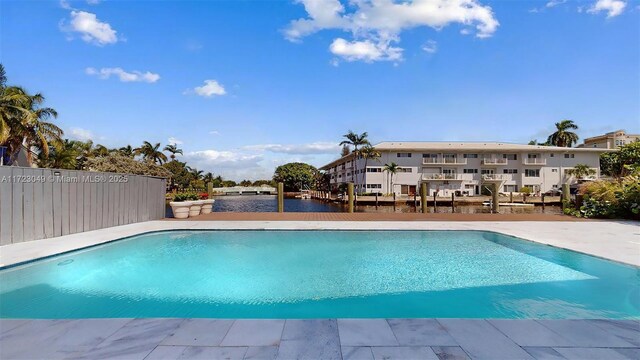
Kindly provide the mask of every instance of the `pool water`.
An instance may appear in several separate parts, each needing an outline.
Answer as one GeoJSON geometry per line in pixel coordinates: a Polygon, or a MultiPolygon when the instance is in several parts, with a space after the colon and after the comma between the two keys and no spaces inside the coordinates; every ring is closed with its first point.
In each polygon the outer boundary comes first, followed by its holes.
{"type": "Polygon", "coordinates": [[[11,268],[0,270],[0,318],[202,317],[225,318],[379,318],[386,317],[547,318],[640,318],[640,269],[633,267],[496,233],[475,231],[170,231],[141,235],[11,268]]]}

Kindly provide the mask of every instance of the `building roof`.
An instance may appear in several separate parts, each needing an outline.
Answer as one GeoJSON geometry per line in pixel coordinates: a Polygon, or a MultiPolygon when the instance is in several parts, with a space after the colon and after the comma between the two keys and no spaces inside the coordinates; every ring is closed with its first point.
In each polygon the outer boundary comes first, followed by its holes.
{"type": "MultiPolygon", "coordinates": [[[[375,149],[381,151],[472,151],[481,152],[510,151],[525,151],[548,152],[593,152],[600,153],[614,151],[616,149],[590,148],[574,148],[550,146],[534,145],[494,142],[447,142],[449,141],[433,142],[399,141],[390,141],[388,142],[381,142],[374,146],[375,149]]],[[[319,168],[322,170],[326,170],[349,159],[354,156],[350,153],[319,168]]]]}

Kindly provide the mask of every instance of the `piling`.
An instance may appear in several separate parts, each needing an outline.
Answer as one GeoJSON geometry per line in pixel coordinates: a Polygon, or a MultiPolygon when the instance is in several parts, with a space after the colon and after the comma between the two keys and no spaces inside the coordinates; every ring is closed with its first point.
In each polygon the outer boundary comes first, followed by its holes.
{"type": "Polygon", "coordinates": [[[433,196],[434,208],[434,213],[438,212],[437,211],[437,195],[438,191],[435,191],[433,196]]]}
{"type": "Polygon", "coordinates": [[[570,187],[569,183],[564,183],[566,184],[562,184],[562,206],[563,210],[565,209],[566,205],[570,200],[570,187]]]}
{"type": "Polygon", "coordinates": [[[494,213],[498,213],[499,211],[499,185],[498,183],[494,183],[492,189],[492,212],[494,213]]]}
{"type": "Polygon", "coordinates": [[[209,199],[213,199],[213,186],[212,182],[208,182],[207,185],[208,200],[209,199]]]}
{"type": "Polygon", "coordinates": [[[510,192],[510,201],[508,202],[513,203],[513,192],[510,192]]]}
{"type": "Polygon", "coordinates": [[[277,194],[278,212],[282,213],[283,211],[284,213],[284,189],[282,181],[277,184],[278,196],[277,194]]]}
{"type": "Polygon", "coordinates": [[[423,183],[425,182],[421,183],[420,191],[421,201],[421,205],[422,211],[423,213],[427,213],[427,183],[423,183]]]}
{"type": "Polygon", "coordinates": [[[377,210],[378,207],[378,197],[379,193],[377,191],[375,194],[375,206],[377,210]]]}
{"type": "Polygon", "coordinates": [[[348,183],[348,211],[349,213],[353,213],[354,211],[354,184],[352,183],[348,183]]]}
{"type": "Polygon", "coordinates": [[[451,201],[452,213],[456,212],[455,211],[455,193],[452,193],[451,196],[451,201]]]}
{"type": "Polygon", "coordinates": [[[393,203],[394,213],[396,210],[396,194],[397,193],[393,192],[393,203]]]}

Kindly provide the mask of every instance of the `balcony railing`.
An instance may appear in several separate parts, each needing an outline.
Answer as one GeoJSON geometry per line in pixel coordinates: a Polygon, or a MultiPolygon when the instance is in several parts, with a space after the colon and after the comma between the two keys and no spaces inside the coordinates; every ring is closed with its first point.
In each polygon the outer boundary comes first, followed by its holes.
{"type": "Polygon", "coordinates": [[[503,181],[510,180],[512,179],[512,175],[506,174],[483,174],[482,176],[482,180],[485,181],[503,181]]]}
{"type": "Polygon", "coordinates": [[[462,159],[456,158],[445,158],[439,157],[437,158],[423,158],[423,165],[430,164],[438,164],[459,165],[466,165],[467,163],[467,159],[463,158],[462,159]]]}
{"type": "Polygon", "coordinates": [[[523,158],[523,164],[526,165],[546,165],[546,159],[538,158],[523,158]]]}
{"type": "Polygon", "coordinates": [[[427,174],[422,174],[422,180],[463,180],[463,174],[459,174],[437,173],[429,173],[427,174]]]}
{"type": "Polygon", "coordinates": [[[501,158],[483,158],[482,160],[482,164],[485,165],[507,165],[507,159],[501,158]]]}

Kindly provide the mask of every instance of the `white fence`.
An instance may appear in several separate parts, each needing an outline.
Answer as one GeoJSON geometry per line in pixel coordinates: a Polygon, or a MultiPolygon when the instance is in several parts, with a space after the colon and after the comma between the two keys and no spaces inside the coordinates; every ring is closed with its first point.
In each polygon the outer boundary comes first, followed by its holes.
{"type": "Polygon", "coordinates": [[[0,166],[0,245],[36,240],[127,224],[164,218],[165,213],[165,199],[166,179],[135,175],[81,171],[0,166]]]}

